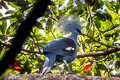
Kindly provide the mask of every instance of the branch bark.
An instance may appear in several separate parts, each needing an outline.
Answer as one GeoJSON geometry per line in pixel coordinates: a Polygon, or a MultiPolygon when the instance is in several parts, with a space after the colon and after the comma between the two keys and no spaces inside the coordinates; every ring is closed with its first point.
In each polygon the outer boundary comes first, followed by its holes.
{"type": "Polygon", "coordinates": [[[105,55],[103,56],[111,54],[115,52],[120,51],[120,46],[118,46],[114,48],[108,48],[108,49],[104,51],[92,52],[87,53],[83,54],[81,54],[77,55],[77,58],[88,57],[93,57],[100,56],[105,55]]]}
{"type": "Polygon", "coordinates": [[[50,4],[50,0],[36,0],[35,5],[34,3],[33,7],[29,13],[24,21],[22,22],[17,31],[14,39],[12,42],[12,46],[11,44],[10,48],[5,54],[0,61],[0,76],[4,73],[2,72],[6,72],[5,71],[13,62],[16,56],[20,51],[25,40],[30,33],[30,32],[32,29],[33,25],[35,25],[36,21],[36,19],[42,16],[47,9],[48,5],[50,4]]]}

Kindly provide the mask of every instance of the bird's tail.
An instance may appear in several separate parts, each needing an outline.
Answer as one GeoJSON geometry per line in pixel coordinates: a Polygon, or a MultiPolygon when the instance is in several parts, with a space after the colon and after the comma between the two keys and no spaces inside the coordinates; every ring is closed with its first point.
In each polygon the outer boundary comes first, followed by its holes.
{"type": "Polygon", "coordinates": [[[51,54],[47,53],[49,54],[45,54],[45,58],[44,67],[42,72],[42,76],[43,75],[47,73],[50,72],[54,65],[56,59],[56,55],[55,54],[51,54]]]}

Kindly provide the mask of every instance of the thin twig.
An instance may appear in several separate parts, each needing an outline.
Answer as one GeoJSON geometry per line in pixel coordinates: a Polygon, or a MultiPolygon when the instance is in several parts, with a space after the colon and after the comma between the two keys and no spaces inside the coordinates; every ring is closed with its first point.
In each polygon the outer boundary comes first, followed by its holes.
{"type": "MultiPolygon", "coordinates": [[[[51,16],[52,16],[51,18],[57,22],[59,22],[59,20],[58,20],[52,17],[54,16],[52,15],[56,15],[55,14],[50,8],[49,6],[48,8],[52,14],[51,16]]],[[[56,18],[57,18],[57,17],[56,16],[56,18]]]]}
{"type": "Polygon", "coordinates": [[[87,34],[87,36],[89,32],[92,27],[92,23],[93,25],[92,21],[92,17],[90,11],[89,4],[88,6],[88,13],[90,20],[90,24],[87,34]]]}
{"type": "Polygon", "coordinates": [[[109,58],[109,55],[107,55],[104,59],[100,60],[90,60],[89,58],[87,59],[91,62],[100,62],[104,61],[109,58]]]}
{"type": "Polygon", "coordinates": [[[81,48],[81,53],[85,54],[84,53],[83,42],[79,40],[81,39],[78,38],[79,44],[81,48]]]}
{"type": "MultiPolygon", "coordinates": [[[[40,53],[41,51],[38,44],[38,40],[36,36],[32,30],[33,35],[35,38],[37,42],[37,47],[39,51],[40,53]]],[[[33,38],[33,40],[34,40],[34,39],[33,38]]],[[[34,42],[35,44],[35,41],[34,42]]]]}
{"type": "Polygon", "coordinates": [[[50,30],[51,33],[55,39],[57,38],[54,34],[52,30],[50,30]]]}
{"type": "Polygon", "coordinates": [[[114,47],[112,45],[108,45],[104,43],[100,42],[96,40],[92,37],[85,34],[84,35],[96,42],[100,44],[110,48],[110,47],[114,47]]]}

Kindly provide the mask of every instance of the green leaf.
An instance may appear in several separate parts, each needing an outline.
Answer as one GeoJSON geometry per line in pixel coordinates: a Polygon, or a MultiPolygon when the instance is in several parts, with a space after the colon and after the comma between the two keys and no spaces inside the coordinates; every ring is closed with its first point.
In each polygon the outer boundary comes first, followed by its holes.
{"type": "Polygon", "coordinates": [[[33,3],[33,0],[26,0],[30,3],[33,3]]]}
{"type": "Polygon", "coordinates": [[[3,7],[8,10],[8,6],[6,5],[3,7]]]}
{"type": "Polygon", "coordinates": [[[111,30],[112,26],[112,23],[108,20],[104,21],[100,21],[101,23],[101,28],[98,28],[102,31],[107,31],[111,30]]]}
{"type": "Polygon", "coordinates": [[[7,49],[5,45],[0,52],[0,60],[1,60],[3,56],[4,56],[7,49]]]}
{"type": "Polygon", "coordinates": [[[15,2],[9,2],[9,3],[12,7],[17,9],[18,11],[21,7],[16,5],[15,2]]]}
{"type": "Polygon", "coordinates": [[[96,27],[99,29],[101,26],[101,21],[100,20],[96,20],[95,23],[96,27]]]}
{"type": "Polygon", "coordinates": [[[119,68],[120,66],[120,61],[117,61],[115,65],[116,68],[119,68]]]}
{"type": "Polygon", "coordinates": [[[14,35],[14,34],[16,30],[17,23],[15,22],[13,22],[8,28],[6,32],[6,34],[13,35],[14,35]]]}
{"type": "Polygon", "coordinates": [[[0,17],[4,16],[2,15],[4,14],[0,13],[0,17]]]}
{"type": "Polygon", "coordinates": [[[101,0],[97,0],[93,6],[92,10],[95,11],[100,8],[103,8],[104,2],[101,0]]]}
{"type": "Polygon", "coordinates": [[[109,1],[107,0],[105,0],[105,4],[109,10],[110,9],[112,11],[114,11],[109,1]]]}
{"type": "Polygon", "coordinates": [[[111,16],[113,20],[117,18],[118,17],[116,13],[112,11],[108,10],[110,9],[105,9],[106,12],[110,15],[111,15],[111,16]]]}
{"type": "Polygon", "coordinates": [[[76,15],[80,14],[78,15],[82,15],[85,11],[86,6],[83,4],[78,0],[76,0],[77,7],[73,8],[72,13],[74,12],[76,15]],[[76,8],[76,9],[75,10],[75,8],[76,8]]]}
{"type": "Polygon", "coordinates": [[[10,10],[5,13],[6,14],[12,14],[12,15],[17,12],[13,10],[10,10]]]}
{"type": "Polygon", "coordinates": [[[120,51],[119,51],[115,54],[117,58],[120,58],[120,51]]]}
{"type": "Polygon", "coordinates": [[[0,25],[0,31],[3,32],[1,33],[5,35],[7,26],[7,22],[8,21],[4,20],[2,21],[2,25],[0,25]]]}
{"type": "Polygon", "coordinates": [[[107,69],[104,64],[98,64],[98,68],[101,70],[107,70],[107,69]]]}
{"type": "MultiPolygon", "coordinates": [[[[2,9],[2,6],[0,5],[0,9],[2,9]]],[[[0,3],[1,4],[1,3],[0,3]]]]}
{"type": "Polygon", "coordinates": [[[0,35],[3,35],[1,31],[0,29],[0,35]]]}

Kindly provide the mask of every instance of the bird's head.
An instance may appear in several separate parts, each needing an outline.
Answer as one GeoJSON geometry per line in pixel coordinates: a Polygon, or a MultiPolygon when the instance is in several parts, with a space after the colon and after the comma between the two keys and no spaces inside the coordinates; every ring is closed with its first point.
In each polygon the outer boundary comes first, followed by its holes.
{"type": "Polygon", "coordinates": [[[75,33],[77,33],[79,35],[84,35],[81,30],[82,29],[77,28],[76,30],[75,28],[75,33]]]}
{"type": "Polygon", "coordinates": [[[73,22],[69,24],[68,25],[69,28],[66,28],[66,31],[72,32],[74,34],[80,35],[84,35],[82,32],[82,27],[80,26],[81,25],[75,22],[73,22]]]}
{"type": "Polygon", "coordinates": [[[83,35],[82,31],[82,27],[81,27],[80,23],[79,19],[80,20],[77,16],[71,15],[66,15],[66,16],[62,18],[58,24],[59,29],[60,28],[62,29],[60,29],[62,33],[67,34],[71,32],[74,34],[81,35],[83,35]]]}

